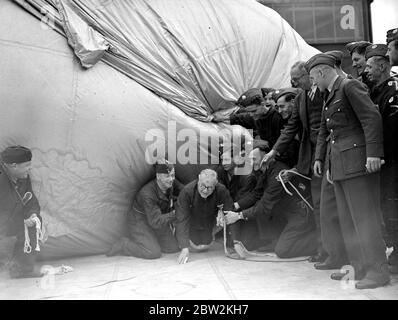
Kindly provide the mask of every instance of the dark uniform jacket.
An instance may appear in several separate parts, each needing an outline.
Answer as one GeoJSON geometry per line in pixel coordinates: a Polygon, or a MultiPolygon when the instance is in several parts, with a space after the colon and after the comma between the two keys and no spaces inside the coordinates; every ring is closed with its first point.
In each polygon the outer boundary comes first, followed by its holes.
{"type": "MultiPolygon", "coordinates": [[[[268,141],[271,148],[277,140],[283,128],[283,120],[281,116],[278,112],[271,108],[266,114],[260,114],[262,115],[245,113],[231,115],[230,120],[230,125],[236,124],[240,125],[248,129],[254,129],[259,136],[263,140],[268,141]]],[[[255,133],[253,136],[255,137],[255,133]]]]}
{"type": "Polygon", "coordinates": [[[28,219],[32,214],[36,214],[41,221],[39,202],[33,192],[31,184],[30,177],[26,179],[18,179],[16,183],[12,182],[7,175],[4,168],[0,165],[0,238],[7,236],[18,236],[19,242],[24,241],[24,219],[28,219]],[[31,192],[32,196],[31,200],[27,202],[25,206],[22,203],[22,198],[26,192],[31,192]]]}
{"type": "MultiPolygon", "coordinates": [[[[296,97],[291,117],[286,125],[273,149],[280,154],[284,153],[291,142],[297,134],[299,134],[300,144],[297,166],[296,167],[299,172],[306,175],[310,175],[313,163],[314,149],[311,145],[310,134],[314,128],[310,128],[309,116],[307,108],[308,102],[308,91],[301,90],[296,97]]],[[[322,108],[322,98],[321,93],[317,89],[314,99],[320,103],[319,108],[322,108]]]]}
{"type": "Polygon", "coordinates": [[[344,79],[339,76],[335,82],[323,108],[320,131],[318,136],[315,159],[325,163],[325,170],[329,169],[334,180],[343,180],[367,174],[366,165],[366,157],[383,157],[382,120],[377,108],[371,100],[367,91],[363,84],[356,80],[344,79]]]}
{"type": "Polygon", "coordinates": [[[261,234],[262,230],[262,226],[267,224],[271,216],[282,214],[289,214],[294,213],[301,214],[303,209],[301,199],[295,196],[288,195],[283,188],[281,182],[278,181],[277,178],[281,170],[288,169],[287,165],[279,161],[275,161],[270,164],[268,168],[265,172],[260,174],[256,188],[256,193],[262,195],[253,207],[243,210],[243,216],[247,219],[256,219],[261,234]]]}
{"type": "Polygon", "coordinates": [[[139,191],[135,197],[130,214],[145,215],[149,226],[156,230],[169,225],[169,223],[175,220],[175,214],[173,211],[175,207],[175,202],[179,193],[184,186],[178,181],[174,179],[173,187],[168,191],[167,195],[161,191],[155,179],[148,183],[139,191]]]}
{"type": "Polygon", "coordinates": [[[390,77],[379,85],[373,87],[370,95],[374,103],[378,105],[383,121],[384,152],[386,161],[388,162],[392,160],[398,161],[398,145],[397,141],[398,137],[398,78],[390,77]]]}
{"type": "Polygon", "coordinates": [[[230,194],[233,201],[238,203],[241,209],[245,209],[248,207],[244,207],[244,204],[239,202],[240,200],[245,198],[249,194],[253,191],[256,186],[257,182],[257,178],[255,174],[243,175],[234,175],[231,177],[228,176],[228,172],[220,165],[217,170],[218,180],[220,182],[227,188],[230,194]]]}
{"type": "Polygon", "coordinates": [[[215,185],[215,189],[212,194],[205,199],[199,194],[197,186],[198,180],[196,179],[185,186],[180,193],[176,206],[176,213],[177,221],[175,225],[176,229],[176,237],[179,244],[180,248],[185,248],[189,247],[189,239],[190,229],[205,230],[211,232],[216,222],[219,206],[223,205],[223,211],[230,211],[234,209],[232,199],[228,191],[224,185],[219,183],[215,185]]]}

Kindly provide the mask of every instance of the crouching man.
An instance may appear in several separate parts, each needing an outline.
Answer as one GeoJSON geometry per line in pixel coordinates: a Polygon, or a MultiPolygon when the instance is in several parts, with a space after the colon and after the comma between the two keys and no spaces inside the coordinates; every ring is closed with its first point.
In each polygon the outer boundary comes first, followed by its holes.
{"type": "MultiPolygon", "coordinates": [[[[32,154],[29,149],[21,146],[12,146],[7,148],[1,153],[0,160],[0,243],[9,242],[8,239],[16,239],[14,249],[12,261],[9,270],[11,278],[17,278],[40,277],[43,275],[35,264],[39,250],[40,250],[39,239],[41,235],[41,225],[42,219],[40,215],[40,206],[36,197],[33,192],[29,175],[31,164],[32,154]]],[[[8,253],[1,252],[0,256],[4,256],[8,253]]],[[[0,251],[4,249],[4,245],[0,245],[0,251]]]]}
{"type": "Polygon", "coordinates": [[[278,179],[279,173],[283,170],[288,169],[288,166],[281,162],[276,160],[272,160],[265,165],[261,165],[261,161],[266,153],[269,149],[262,147],[256,147],[249,155],[253,163],[253,170],[257,172],[259,176],[255,192],[262,190],[262,197],[252,208],[237,212],[230,211],[226,213],[225,218],[227,225],[231,225],[231,231],[234,241],[240,241],[251,250],[258,248],[250,247],[249,243],[245,243],[246,239],[250,239],[250,243],[261,243],[261,239],[265,240],[277,234],[277,239],[274,250],[279,258],[291,258],[301,256],[308,256],[314,254],[317,249],[317,245],[314,220],[309,219],[307,209],[300,198],[292,197],[285,192],[282,185],[278,179]],[[253,241],[253,223],[257,226],[259,241],[253,241]],[[249,231],[251,235],[246,235],[249,231]]]}
{"type": "Polygon", "coordinates": [[[174,166],[166,161],[162,163],[155,164],[156,178],[148,183],[137,193],[128,216],[128,237],[124,237],[113,245],[112,249],[107,254],[107,256],[114,256],[119,254],[147,259],[153,259],[160,258],[162,253],[174,253],[179,251],[178,243],[174,235],[174,228],[173,224],[175,217],[174,203],[183,185],[175,179],[175,171],[174,166]]]}
{"type": "Polygon", "coordinates": [[[222,210],[233,210],[233,201],[226,187],[218,182],[216,171],[209,169],[205,169],[200,173],[198,178],[185,186],[179,195],[176,207],[177,222],[176,225],[176,235],[179,245],[182,250],[178,258],[179,263],[186,263],[189,257],[190,249],[191,248],[197,251],[203,251],[209,248],[214,239],[213,232],[216,225],[216,221],[221,219],[221,215],[223,216],[222,210]]]}

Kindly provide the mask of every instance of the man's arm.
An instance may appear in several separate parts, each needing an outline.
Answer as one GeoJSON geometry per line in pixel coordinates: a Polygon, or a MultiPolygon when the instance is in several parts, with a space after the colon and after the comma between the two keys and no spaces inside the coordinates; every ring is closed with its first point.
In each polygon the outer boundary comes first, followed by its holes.
{"type": "Polygon", "coordinates": [[[157,199],[155,199],[149,195],[145,195],[143,199],[143,208],[149,224],[153,229],[159,229],[165,226],[167,226],[168,223],[172,222],[175,218],[175,212],[173,211],[168,212],[170,213],[162,213],[160,208],[157,203],[157,199]]]}
{"type": "Polygon", "coordinates": [[[239,208],[244,209],[252,207],[262,196],[264,192],[264,178],[262,174],[260,177],[259,175],[257,179],[256,185],[253,191],[248,193],[242,198],[237,201],[239,208]]]}
{"type": "Polygon", "coordinates": [[[243,113],[239,114],[235,114],[231,115],[230,120],[230,124],[232,125],[236,124],[240,125],[245,128],[252,129],[254,128],[254,120],[252,115],[248,113],[243,113]]]}
{"type": "Polygon", "coordinates": [[[359,82],[355,80],[350,80],[344,87],[344,92],[352,108],[359,120],[363,129],[365,136],[367,157],[373,157],[378,158],[383,157],[384,153],[383,146],[383,138],[382,119],[380,114],[373,102],[371,100],[364,86],[359,82]]]}
{"type": "Polygon", "coordinates": [[[176,237],[178,242],[181,249],[188,248],[190,247],[189,240],[189,220],[190,212],[191,200],[185,187],[181,192],[178,198],[176,205],[176,220],[175,224],[176,232],[176,237]]]}
{"type": "Polygon", "coordinates": [[[245,209],[248,207],[240,207],[239,200],[242,199],[251,193],[255,188],[257,183],[257,179],[255,175],[254,174],[250,174],[245,176],[241,176],[239,180],[240,187],[236,195],[236,203],[238,204],[239,208],[234,208],[237,209],[245,209]]]}
{"type": "Polygon", "coordinates": [[[274,151],[280,154],[284,153],[287,149],[301,128],[301,122],[299,110],[300,105],[302,98],[303,93],[305,96],[305,91],[301,91],[299,95],[295,99],[293,108],[291,116],[278,139],[273,148],[274,151]]]}

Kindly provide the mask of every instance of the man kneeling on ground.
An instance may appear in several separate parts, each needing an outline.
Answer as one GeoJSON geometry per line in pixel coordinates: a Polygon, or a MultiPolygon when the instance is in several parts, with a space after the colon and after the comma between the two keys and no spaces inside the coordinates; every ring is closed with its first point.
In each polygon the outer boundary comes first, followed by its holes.
{"type": "Polygon", "coordinates": [[[225,216],[227,225],[231,225],[231,231],[234,241],[240,241],[250,250],[258,249],[252,243],[259,244],[279,233],[275,247],[269,250],[273,249],[279,258],[291,258],[301,256],[308,256],[314,254],[317,249],[315,226],[314,222],[309,219],[309,215],[306,208],[301,199],[289,195],[285,192],[281,183],[278,179],[279,173],[283,170],[288,169],[287,165],[277,160],[273,160],[265,165],[261,166],[261,162],[266,152],[270,150],[261,146],[253,149],[249,156],[253,162],[253,170],[259,173],[258,182],[255,192],[262,190],[262,197],[253,207],[239,212],[228,211],[225,216]],[[256,228],[257,234],[253,234],[253,224],[256,228]]]}
{"type": "Polygon", "coordinates": [[[179,251],[178,243],[174,235],[174,228],[173,224],[176,216],[174,208],[174,200],[178,195],[183,185],[175,179],[175,170],[173,165],[166,161],[155,164],[156,178],[145,185],[138,193],[135,198],[131,209],[128,215],[128,237],[124,237],[113,245],[112,249],[108,252],[107,256],[114,256],[119,254],[147,259],[153,259],[160,258],[162,253],[174,253],[179,251]]]}
{"type": "Polygon", "coordinates": [[[179,245],[182,250],[177,261],[181,264],[188,261],[190,249],[191,248],[197,251],[203,251],[208,249],[212,243],[214,239],[213,231],[216,225],[216,220],[220,218],[219,214],[223,215],[222,210],[233,210],[233,202],[227,189],[224,185],[218,183],[217,174],[214,170],[206,169],[200,173],[198,178],[185,186],[179,195],[176,207],[177,222],[176,225],[176,234],[179,245]]]}

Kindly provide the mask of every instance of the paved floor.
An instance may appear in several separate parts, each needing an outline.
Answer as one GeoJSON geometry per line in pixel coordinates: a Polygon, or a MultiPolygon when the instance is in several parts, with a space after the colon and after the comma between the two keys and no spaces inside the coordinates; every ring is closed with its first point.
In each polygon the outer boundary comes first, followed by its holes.
{"type": "Polygon", "coordinates": [[[264,299],[342,299],[347,300],[358,299],[363,300],[398,299],[398,276],[393,277],[390,286],[371,290],[358,290],[329,278],[331,271],[316,271],[310,262],[259,262],[232,260],[224,256],[221,244],[217,243],[213,249],[206,253],[192,254],[190,262],[185,265],[177,265],[177,254],[164,255],[160,260],[146,260],[129,257],[118,257],[94,256],[54,261],[47,264],[57,266],[63,264],[72,266],[74,271],[61,276],[48,276],[41,279],[10,279],[4,271],[0,273],[0,299],[133,299],[142,300],[153,299],[157,300],[170,299],[182,300],[205,299],[247,299],[251,300],[264,299]]]}

